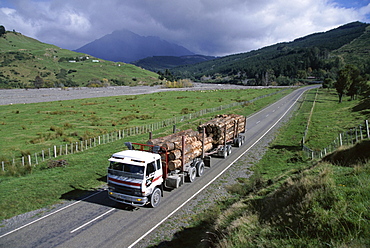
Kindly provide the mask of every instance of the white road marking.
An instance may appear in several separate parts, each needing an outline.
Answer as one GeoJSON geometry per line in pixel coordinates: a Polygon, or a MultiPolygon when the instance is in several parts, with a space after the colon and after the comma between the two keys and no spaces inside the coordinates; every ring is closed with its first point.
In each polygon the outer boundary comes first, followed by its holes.
{"type": "Polygon", "coordinates": [[[90,221],[71,231],[70,233],[72,233],[86,226],[87,225],[88,225],[93,222],[107,214],[113,211],[114,210],[115,210],[117,209],[113,208],[95,218],[90,221]]]}
{"type": "Polygon", "coordinates": [[[257,125],[262,121],[257,121],[256,124],[257,125]]]}
{"type": "Polygon", "coordinates": [[[70,207],[79,203],[84,200],[94,196],[104,191],[100,191],[94,194],[84,198],[81,200],[75,202],[69,205],[57,210],[56,211],[46,215],[29,223],[22,226],[11,231],[0,236],[0,238],[4,237],[19,230],[24,228],[37,222],[48,217],[57,213],[70,207]]]}
{"type": "Polygon", "coordinates": [[[227,170],[237,161],[247,152],[261,140],[271,129],[275,127],[280,120],[284,117],[295,104],[302,95],[305,92],[302,92],[299,96],[293,103],[285,112],[268,130],[256,141],[247,149],[232,162],[219,174],[215,177],[198,191],[192,196],[184,202],[177,208],[171,212],[168,216],[154,226],[128,247],[129,248],[131,248],[139,242],[155,229],[169,218],[185,205],[207,187],[217,179],[227,170]]]}

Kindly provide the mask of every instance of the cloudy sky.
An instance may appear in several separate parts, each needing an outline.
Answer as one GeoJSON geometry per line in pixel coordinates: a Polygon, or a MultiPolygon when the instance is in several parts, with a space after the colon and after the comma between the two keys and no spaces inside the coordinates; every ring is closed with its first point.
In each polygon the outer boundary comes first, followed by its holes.
{"type": "Polygon", "coordinates": [[[293,40],[311,33],[325,31],[353,21],[370,22],[370,5],[369,0],[103,0],[0,0],[0,24],[8,30],[15,30],[23,34],[60,47],[72,50],[112,32],[116,30],[126,29],[143,36],[157,36],[165,40],[184,46],[195,53],[218,56],[249,51],[280,42],[293,40]]]}

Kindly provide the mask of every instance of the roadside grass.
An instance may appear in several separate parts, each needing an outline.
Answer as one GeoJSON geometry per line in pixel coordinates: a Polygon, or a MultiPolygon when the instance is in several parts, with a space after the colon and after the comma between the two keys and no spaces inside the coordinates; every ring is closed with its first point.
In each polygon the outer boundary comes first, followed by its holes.
{"type": "MultiPolygon", "coordinates": [[[[196,214],[187,228],[176,233],[173,239],[165,242],[168,247],[188,247],[181,244],[193,241],[193,247],[326,247],[370,247],[370,193],[370,162],[369,158],[370,142],[364,141],[353,148],[343,148],[334,156],[328,156],[325,162],[317,162],[306,159],[300,149],[300,144],[315,95],[316,90],[312,90],[305,95],[304,100],[289,122],[281,127],[275,139],[270,145],[263,158],[251,168],[253,175],[248,179],[240,178],[238,184],[226,187],[233,197],[219,202],[204,212],[196,214]],[[360,158],[356,160],[351,159],[349,164],[334,163],[336,158],[355,157],[360,154],[367,154],[367,159],[360,158]]],[[[331,105],[332,97],[330,92],[319,90],[320,97],[314,110],[313,119],[315,123],[329,123],[343,119],[348,123],[356,123],[366,117],[367,110],[362,112],[366,114],[361,117],[351,111],[361,102],[357,101],[345,104],[331,105]],[[336,115],[321,113],[326,110],[335,111],[336,115]]],[[[321,133],[320,139],[324,144],[325,138],[332,141],[333,137],[330,133],[321,133]]],[[[161,247],[154,245],[150,247],[161,247]]]]}
{"type": "MultiPolygon", "coordinates": [[[[124,142],[128,141],[133,142],[145,143],[148,139],[148,134],[143,135],[133,136],[121,140],[91,148],[79,153],[61,156],[57,158],[65,160],[69,163],[64,167],[48,168],[48,161],[42,163],[36,167],[28,167],[20,168],[27,171],[24,175],[16,174],[13,176],[8,176],[4,175],[0,177],[0,220],[7,219],[16,215],[34,210],[67,200],[95,190],[105,184],[107,161],[111,154],[117,151],[125,149],[124,142]]],[[[249,115],[260,109],[272,103],[292,91],[289,90],[282,93],[258,100],[251,104],[244,106],[237,107],[205,115],[201,118],[195,119],[178,124],[177,128],[183,130],[191,128],[195,129],[199,124],[204,122],[219,114],[232,113],[249,115]]],[[[191,99],[191,95],[195,95],[194,99],[201,98],[204,109],[212,105],[212,99],[228,98],[229,93],[235,100],[239,93],[243,97],[251,99],[253,94],[262,94],[261,92],[225,91],[215,91],[208,94],[205,92],[196,94],[192,92],[164,94],[159,94],[163,99],[172,102],[168,99],[170,95],[172,98],[183,97],[187,99],[191,99]],[[203,101],[206,97],[209,101],[203,101]]],[[[109,102],[105,108],[101,111],[97,112],[96,116],[110,116],[103,111],[109,112],[109,105],[113,102],[117,101],[117,97],[111,97],[114,99],[104,98],[89,99],[73,101],[75,105],[72,105],[70,101],[66,101],[55,103],[47,103],[53,106],[52,111],[61,111],[54,107],[59,105],[68,106],[73,106],[80,111],[91,111],[82,108],[82,103],[91,102],[109,102]]],[[[128,101],[132,104],[142,104],[149,98],[159,98],[158,93],[145,96],[134,96],[136,103],[131,102],[135,100],[127,100],[127,96],[118,99],[123,102],[128,101]]],[[[172,133],[172,127],[168,127],[157,130],[153,132],[153,137],[159,137],[172,133]]],[[[80,123],[75,119],[81,118],[81,112],[77,118],[71,115],[65,116],[63,121],[67,121],[73,126],[80,123]]],[[[20,111],[38,113],[34,103],[32,106],[26,109],[20,109],[20,111]]],[[[175,107],[171,114],[177,113],[186,103],[184,105],[175,107]]],[[[165,118],[165,116],[161,116],[155,109],[150,110],[156,113],[158,119],[165,118]]],[[[45,129],[54,123],[41,123],[38,125],[44,125],[45,129]]],[[[144,123],[138,120],[131,123],[133,125],[138,125],[144,123]]],[[[117,111],[114,107],[111,111],[117,111]]],[[[197,106],[193,103],[192,108],[197,106]]],[[[223,102],[217,106],[227,103],[223,102]]],[[[7,111],[13,114],[12,110],[7,111]]]]}
{"type": "MultiPolygon", "coordinates": [[[[55,145],[61,145],[84,140],[121,129],[150,124],[174,117],[195,112],[204,109],[216,107],[238,101],[250,100],[256,97],[281,90],[282,89],[259,89],[257,90],[229,90],[165,92],[143,95],[107,97],[41,103],[8,105],[0,106],[1,117],[0,122],[0,142],[1,150],[0,159],[6,161],[45,150],[55,145]]],[[[288,94],[289,90],[281,94],[288,94]]]]}

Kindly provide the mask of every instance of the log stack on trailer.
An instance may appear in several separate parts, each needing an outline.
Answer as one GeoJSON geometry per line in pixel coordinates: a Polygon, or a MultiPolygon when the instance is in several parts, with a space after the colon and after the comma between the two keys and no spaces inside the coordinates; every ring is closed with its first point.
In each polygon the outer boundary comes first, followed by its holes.
{"type": "Polygon", "coordinates": [[[245,116],[234,114],[230,114],[228,115],[218,115],[213,119],[205,123],[198,126],[198,131],[201,132],[205,132],[207,136],[213,138],[213,145],[221,145],[226,143],[233,142],[235,146],[240,146],[239,134],[245,132],[246,120],[245,116]]]}
{"type": "Polygon", "coordinates": [[[204,137],[204,146],[203,143],[203,135],[197,131],[191,129],[181,131],[167,136],[154,139],[150,139],[146,144],[160,146],[166,148],[168,153],[168,166],[169,170],[173,170],[180,169],[183,165],[191,163],[194,159],[201,156],[203,152],[203,146],[204,148],[204,152],[206,152],[213,148],[213,139],[209,137],[204,137]],[[185,137],[184,144],[182,142],[183,137],[185,137]]]}

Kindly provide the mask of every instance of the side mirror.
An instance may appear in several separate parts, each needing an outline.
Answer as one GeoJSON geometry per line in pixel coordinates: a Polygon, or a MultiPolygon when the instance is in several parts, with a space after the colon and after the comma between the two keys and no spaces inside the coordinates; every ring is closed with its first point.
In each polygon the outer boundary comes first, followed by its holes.
{"type": "Polygon", "coordinates": [[[129,150],[133,150],[133,147],[131,142],[125,142],[124,144],[126,145],[129,150]]]}

